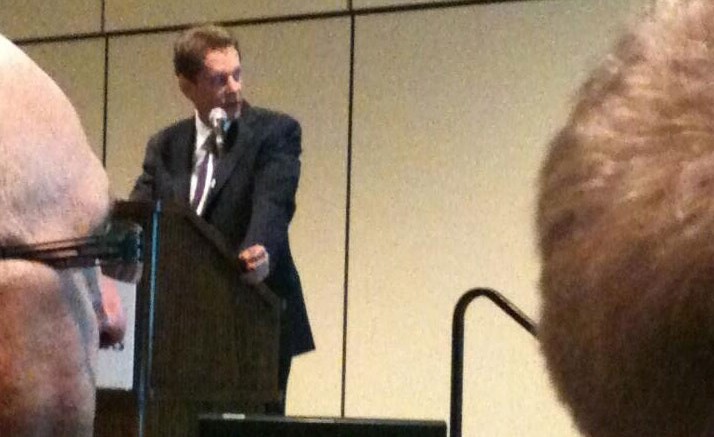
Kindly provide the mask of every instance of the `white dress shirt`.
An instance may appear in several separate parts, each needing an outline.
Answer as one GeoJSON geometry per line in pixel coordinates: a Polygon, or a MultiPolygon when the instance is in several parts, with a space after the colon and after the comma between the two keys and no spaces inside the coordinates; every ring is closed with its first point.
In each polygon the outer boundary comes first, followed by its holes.
{"type": "Polygon", "coordinates": [[[204,209],[208,193],[215,183],[214,176],[214,169],[216,157],[204,147],[208,138],[212,132],[211,128],[203,123],[196,112],[195,118],[196,134],[196,139],[194,147],[193,164],[190,186],[190,199],[191,203],[197,194],[196,192],[198,181],[198,168],[204,159],[209,159],[204,190],[202,194],[202,198],[196,210],[197,214],[201,215],[204,209]]]}

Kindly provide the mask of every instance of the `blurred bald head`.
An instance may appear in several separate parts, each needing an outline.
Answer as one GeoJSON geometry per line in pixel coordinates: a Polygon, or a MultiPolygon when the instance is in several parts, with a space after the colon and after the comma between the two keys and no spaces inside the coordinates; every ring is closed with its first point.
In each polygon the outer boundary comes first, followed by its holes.
{"type": "Polygon", "coordinates": [[[541,176],[538,209],[538,225],[542,272],[543,311],[539,334],[553,381],[565,403],[570,407],[581,430],[592,437],[657,436],[714,436],[714,3],[710,0],[659,0],[639,23],[621,38],[615,48],[582,88],[570,119],[552,143],[541,176]]]}
{"type": "MultiPolygon", "coordinates": [[[[91,436],[94,408],[95,359],[98,342],[98,325],[95,309],[102,302],[94,269],[55,270],[37,262],[2,259],[0,263],[0,409],[0,435],[27,436],[91,436]]],[[[89,236],[105,220],[109,206],[107,177],[100,163],[91,151],[76,113],[67,98],[50,78],[12,43],[0,36],[0,245],[28,244],[89,236]]]]}
{"type": "Polygon", "coordinates": [[[27,238],[48,240],[76,235],[92,226],[97,218],[86,214],[88,209],[106,208],[108,204],[108,181],[100,163],[91,152],[77,115],[69,101],[53,81],[22,52],[5,39],[0,39],[0,121],[1,161],[8,164],[0,176],[4,189],[0,196],[0,201],[12,208],[0,210],[0,238],[27,238]]]}

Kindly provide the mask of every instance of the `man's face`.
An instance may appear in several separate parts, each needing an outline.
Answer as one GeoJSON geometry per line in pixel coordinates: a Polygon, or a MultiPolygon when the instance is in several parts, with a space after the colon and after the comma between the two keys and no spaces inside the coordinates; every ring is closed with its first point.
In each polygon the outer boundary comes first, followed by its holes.
{"type": "Polygon", "coordinates": [[[216,107],[222,107],[231,119],[239,115],[242,98],[242,69],[238,52],[233,46],[209,51],[204,58],[204,67],[193,81],[179,75],[180,87],[185,96],[191,100],[204,123],[208,123],[208,116],[211,110],[216,107]]]}

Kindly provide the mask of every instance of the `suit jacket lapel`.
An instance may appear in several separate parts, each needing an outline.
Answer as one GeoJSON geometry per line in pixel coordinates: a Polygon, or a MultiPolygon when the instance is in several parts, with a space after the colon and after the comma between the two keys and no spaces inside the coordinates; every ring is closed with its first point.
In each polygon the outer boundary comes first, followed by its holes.
{"type": "Polygon", "coordinates": [[[254,117],[254,113],[245,102],[241,117],[235,121],[228,134],[227,144],[230,144],[215,169],[214,174],[215,183],[209,192],[204,211],[208,208],[215,199],[219,191],[229,178],[242,158],[246,156],[247,149],[252,146],[254,134],[252,128],[254,117]]]}
{"type": "Polygon", "coordinates": [[[173,149],[171,155],[175,158],[171,164],[172,184],[176,189],[174,195],[175,201],[181,204],[188,205],[190,194],[190,185],[192,165],[196,134],[195,129],[195,120],[191,118],[181,125],[178,130],[174,140],[170,145],[173,149]]]}

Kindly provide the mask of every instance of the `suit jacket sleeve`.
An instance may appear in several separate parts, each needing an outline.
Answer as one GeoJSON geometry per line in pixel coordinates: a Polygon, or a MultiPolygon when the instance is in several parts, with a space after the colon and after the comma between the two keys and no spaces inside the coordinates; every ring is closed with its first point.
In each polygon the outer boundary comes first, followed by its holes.
{"type": "Polygon", "coordinates": [[[280,116],[277,125],[267,137],[256,159],[252,211],[249,227],[244,240],[240,246],[240,250],[255,244],[263,244],[273,260],[281,259],[287,247],[288,227],[295,210],[295,198],[300,174],[301,128],[297,121],[287,116],[280,116]]]}

